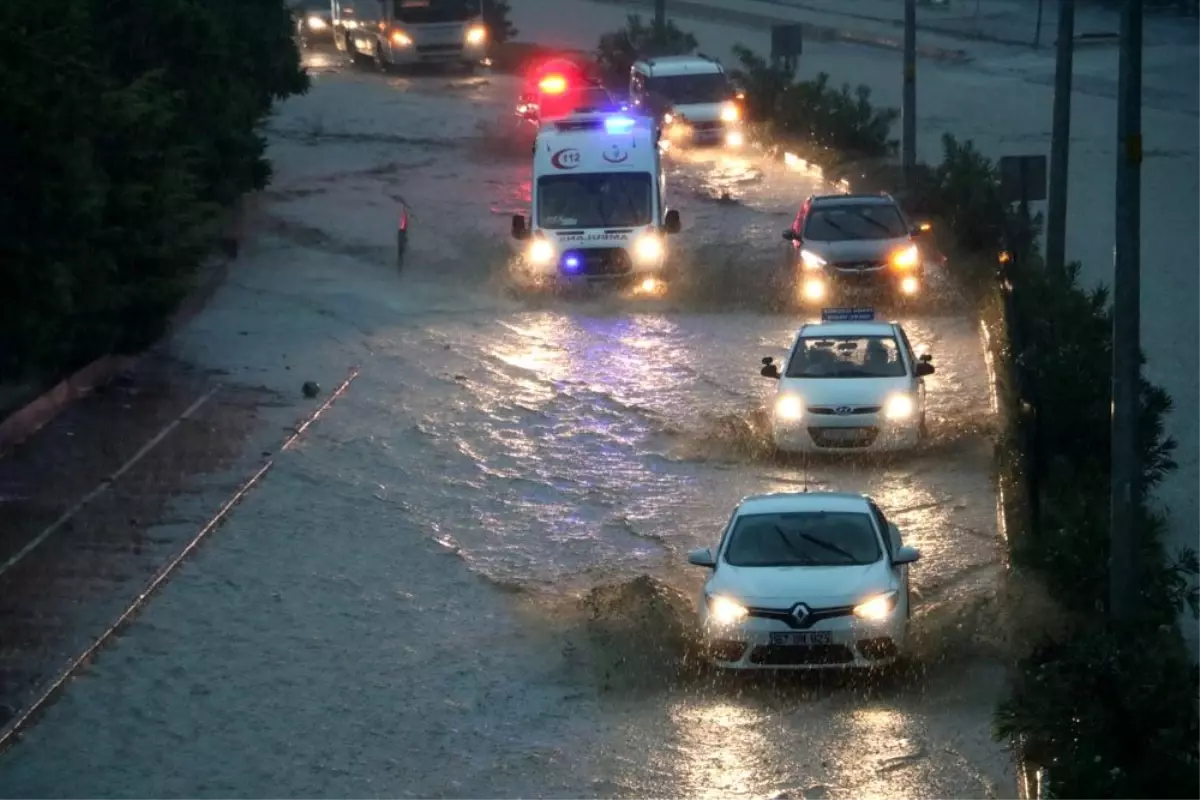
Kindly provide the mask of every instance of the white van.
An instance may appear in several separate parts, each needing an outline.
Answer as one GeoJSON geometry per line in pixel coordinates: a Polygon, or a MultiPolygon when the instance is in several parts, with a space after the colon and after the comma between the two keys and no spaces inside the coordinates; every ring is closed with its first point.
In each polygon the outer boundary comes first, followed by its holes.
{"type": "Polygon", "coordinates": [[[659,128],[651,118],[618,113],[578,113],[544,123],[534,143],[530,218],[513,215],[511,237],[521,243],[520,262],[528,276],[540,281],[566,279],[605,280],[663,278],[668,252],[667,235],[680,232],[679,211],[665,209],[665,181],[658,142],[659,128]]]}
{"type": "Polygon", "coordinates": [[[703,54],[659,57],[641,60],[632,65],[629,90],[631,105],[640,113],[650,115],[662,121],[667,140],[674,145],[718,145],[736,149],[743,145],[742,114],[738,90],[719,61],[703,54]]]}

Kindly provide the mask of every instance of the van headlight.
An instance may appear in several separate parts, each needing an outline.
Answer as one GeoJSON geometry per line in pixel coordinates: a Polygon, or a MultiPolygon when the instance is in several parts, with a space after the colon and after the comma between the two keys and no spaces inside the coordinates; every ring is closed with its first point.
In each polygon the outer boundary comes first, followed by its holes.
{"type": "Polygon", "coordinates": [[[484,43],[487,37],[487,30],[485,26],[480,25],[476,25],[467,29],[465,36],[466,43],[469,45],[479,45],[484,43]]]}
{"type": "Polygon", "coordinates": [[[736,601],[724,596],[714,595],[707,597],[707,601],[710,621],[718,625],[729,625],[740,621],[748,615],[746,607],[736,601]]]}
{"type": "Polygon", "coordinates": [[[855,606],[853,612],[856,617],[870,621],[881,621],[885,619],[896,609],[899,594],[896,590],[885,593],[879,594],[869,598],[855,606]]]}
{"type": "Polygon", "coordinates": [[[792,421],[800,419],[803,414],[803,403],[799,396],[792,394],[784,394],[779,396],[776,400],[774,408],[774,414],[777,419],[788,421],[792,421]]]}
{"type": "Polygon", "coordinates": [[[915,408],[915,404],[913,400],[909,395],[897,394],[888,398],[884,410],[886,418],[893,420],[903,420],[911,417],[915,408]]]}
{"type": "Polygon", "coordinates": [[[726,103],[722,108],[720,114],[721,121],[728,123],[730,123],[738,121],[740,114],[737,106],[732,103],[726,103]]]}
{"type": "Polygon", "coordinates": [[[527,252],[528,261],[532,264],[538,266],[543,266],[551,262],[555,255],[555,249],[553,244],[545,239],[536,239],[530,245],[527,252]]]}
{"type": "Polygon", "coordinates": [[[814,253],[808,250],[801,250],[800,257],[803,267],[808,270],[814,270],[823,268],[827,264],[826,260],[814,253]]]}
{"type": "Polygon", "coordinates": [[[664,254],[664,247],[662,242],[658,237],[651,234],[643,234],[634,242],[634,256],[637,262],[643,264],[654,262],[662,258],[664,254]]]}

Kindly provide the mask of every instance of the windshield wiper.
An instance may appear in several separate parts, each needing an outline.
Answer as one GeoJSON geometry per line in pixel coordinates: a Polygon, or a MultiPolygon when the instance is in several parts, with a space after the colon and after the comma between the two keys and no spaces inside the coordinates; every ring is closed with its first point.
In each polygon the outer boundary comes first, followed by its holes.
{"type": "Polygon", "coordinates": [[[856,557],[840,547],[834,544],[806,533],[797,534],[806,541],[842,556],[852,563],[859,563],[856,557]]]}
{"type": "Polygon", "coordinates": [[[892,230],[889,226],[882,222],[859,212],[853,212],[855,216],[885,231],[889,236],[889,238],[899,238],[892,230]]]}
{"type": "Polygon", "coordinates": [[[788,549],[795,555],[801,564],[808,564],[812,563],[812,559],[807,557],[806,555],[797,549],[793,542],[790,541],[785,532],[781,529],[779,525],[773,525],[772,527],[783,541],[788,549]]]}
{"type": "Polygon", "coordinates": [[[850,231],[829,219],[823,219],[823,222],[832,228],[846,235],[848,239],[855,240],[860,240],[862,237],[853,236],[850,231]]]}

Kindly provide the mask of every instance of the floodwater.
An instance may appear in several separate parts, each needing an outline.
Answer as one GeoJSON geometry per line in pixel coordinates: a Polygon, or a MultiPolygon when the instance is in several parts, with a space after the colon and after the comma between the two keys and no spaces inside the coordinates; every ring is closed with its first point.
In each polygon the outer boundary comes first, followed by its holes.
{"type": "Polygon", "coordinates": [[[3,796],[679,796],[718,797],[1012,796],[1009,755],[990,739],[989,721],[1002,681],[997,585],[1002,570],[991,471],[992,408],[978,325],[961,314],[943,275],[929,310],[896,311],[914,343],[932,352],[938,371],[929,382],[931,440],[915,454],[881,459],[785,461],[770,454],[761,411],[773,387],[756,373],[762,356],[781,354],[803,315],[778,290],[783,230],[806,194],[823,188],[818,177],[752,156],[673,159],[668,190],[685,223],[676,245],[684,277],[664,298],[605,292],[562,298],[531,297],[515,290],[507,272],[509,216],[529,201],[528,145],[507,120],[516,85],[509,77],[384,76],[351,71],[330,56],[310,56],[315,88],[283,106],[270,127],[275,178],[231,281],[172,346],[179,356],[245,383],[295,393],[301,370],[330,388],[355,367],[359,377],[131,627],[0,761],[3,796]],[[697,663],[691,625],[702,572],[685,564],[687,549],[713,544],[733,505],[745,494],[803,488],[866,491],[924,554],[915,569],[913,668],[885,680],[808,676],[752,679],[715,675],[697,663]],[[395,264],[394,239],[400,199],[411,208],[412,234],[403,268],[395,264]]]}

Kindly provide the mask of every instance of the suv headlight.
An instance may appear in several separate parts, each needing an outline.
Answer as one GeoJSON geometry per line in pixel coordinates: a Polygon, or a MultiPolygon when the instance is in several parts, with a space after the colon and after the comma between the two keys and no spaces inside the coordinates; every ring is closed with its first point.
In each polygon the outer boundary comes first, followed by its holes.
{"type": "Polygon", "coordinates": [[[782,394],[776,398],[774,409],[774,414],[777,419],[792,421],[800,419],[803,414],[803,404],[801,398],[794,394],[782,394]]]}
{"type": "Polygon", "coordinates": [[[736,601],[724,596],[710,595],[707,599],[709,620],[718,625],[729,625],[744,619],[748,614],[746,607],[736,601]]]}
{"type": "Polygon", "coordinates": [[[820,269],[827,265],[826,260],[814,253],[808,250],[801,250],[800,257],[802,264],[805,269],[812,270],[820,269]]]}
{"type": "Polygon", "coordinates": [[[853,614],[859,618],[871,621],[880,621],[885,619],[896,609],[899,594],[896,590],[876,595],[865,600],[854,607],[853,614]]]}
{"type": "Polygon", "coordinates": [[[884,408],[884,412],[886,417],[891,420],[901,420],[911,417],[915,409],[915,404],[911,396],[900,394],[889,397],[884,408]]]}

